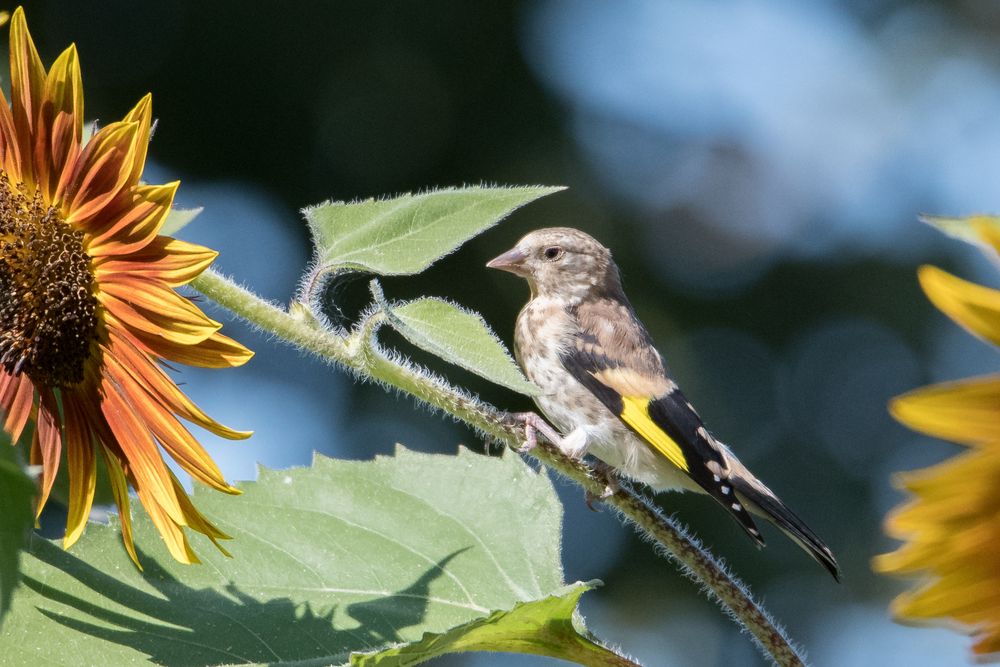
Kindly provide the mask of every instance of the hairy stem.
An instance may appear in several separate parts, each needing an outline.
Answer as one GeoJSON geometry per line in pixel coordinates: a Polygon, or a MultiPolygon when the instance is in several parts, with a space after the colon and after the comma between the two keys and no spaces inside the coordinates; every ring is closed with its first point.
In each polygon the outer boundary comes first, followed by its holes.
{"type": "MultiPolygon", "coordinates": [[[[525,439],[524,426],[504,412],[456,388],[425,370],[396,360],[376,343],[375,334],[383,319],[381,311],[371,312],[346,339],[320,326],[313,320],[287,312],[208,269],[191,284],[195,289],[243,319],[289,343],[319,356],[326,361],[344,366],[361,377],[406,392],[414,397],[463,421],[488,438],[517,449],[525,439]]],[[[751,596],[748,588],[731,574],[694,538],[680,525],[664,515],[649,502],[625,487],[603,500],[612,507],[644,537],[655,543],[689,575],[699,583],[753,637],[755,642],[774,663],[783,666],[804,666],[804,660],[783,630],[751,596]]],[[[601,496],[607,482],[584,462],[567,457],[551,444],[542,442],[530,454],[595,496],[601,496]]]]}

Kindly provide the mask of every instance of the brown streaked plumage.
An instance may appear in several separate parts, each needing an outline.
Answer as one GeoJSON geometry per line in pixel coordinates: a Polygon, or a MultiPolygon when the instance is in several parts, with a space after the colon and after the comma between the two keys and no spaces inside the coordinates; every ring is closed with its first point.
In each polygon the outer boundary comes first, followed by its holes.
{"type": "Polygon", "coordinates": [[[542,412],[564,435],[555,442],[568,456],[581,457],[590,452],[625,476],[660,490],[692,490],[705,493],[717,500],[759,546],[765,544],[750,513],[770,520],[838,579],[840,570],[830,549],[723,445],[710,434],[697,414],[668,374],[661,356],[622,290],[620,275],[609,250],[587,234],[571,228],[547,228],[527,234],[510,250],[486,265],[526,278],[532,297],[519,314],[515,329],[515,354],[527,377],[543,390],[535,400],[542,412]]]}

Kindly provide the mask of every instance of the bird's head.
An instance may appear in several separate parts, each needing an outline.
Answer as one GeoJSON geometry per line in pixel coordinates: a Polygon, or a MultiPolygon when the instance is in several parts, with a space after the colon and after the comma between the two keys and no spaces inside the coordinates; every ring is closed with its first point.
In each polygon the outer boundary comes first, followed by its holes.
{"type": "Polygon", "coordinates": [[[571,228],[562,227],[540,229],[527,234],[510,250],[487,263],[487,267],[507,271],[527,279],[534,296],[561,297],[573,302],[578,302],[591,295],[617,294],[621,291],[619,273],[609,250],[588,234],[571,228]]]}

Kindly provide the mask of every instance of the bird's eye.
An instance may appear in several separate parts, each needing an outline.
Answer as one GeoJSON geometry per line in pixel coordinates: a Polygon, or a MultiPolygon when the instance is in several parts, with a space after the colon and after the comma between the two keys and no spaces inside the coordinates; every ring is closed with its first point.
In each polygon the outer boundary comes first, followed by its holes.
{"type": "Polygon", "coordinates": [[[546,259],[551,261],[555,260],[559,258],[563,255],[563,249],[557,246],[552,246],[544,249],[543,254],[546,259]]]}

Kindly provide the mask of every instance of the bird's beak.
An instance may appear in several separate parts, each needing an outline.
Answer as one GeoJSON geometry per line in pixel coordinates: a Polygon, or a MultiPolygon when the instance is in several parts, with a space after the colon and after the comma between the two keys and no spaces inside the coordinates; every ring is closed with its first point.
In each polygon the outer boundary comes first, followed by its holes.
{"type": "Polygon", "coordinates": [[[516,247],[493,259],[486,264],[487,267],[506,271],[522,276],[527,275],[523,262],[528,256],[522,251],[516,247]]]}

